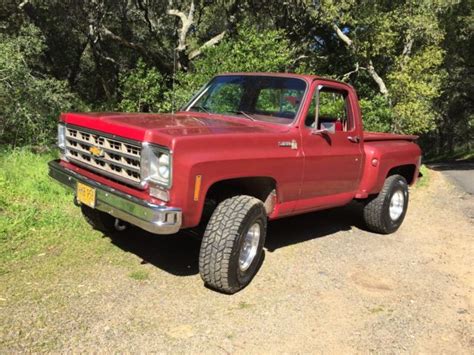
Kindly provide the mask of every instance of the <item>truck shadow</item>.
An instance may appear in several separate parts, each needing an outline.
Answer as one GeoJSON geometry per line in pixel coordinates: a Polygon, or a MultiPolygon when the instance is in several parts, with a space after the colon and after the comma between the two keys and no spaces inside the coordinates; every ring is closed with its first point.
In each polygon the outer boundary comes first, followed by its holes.
{"type": "MultiPolygon", "coordinates": [[[[174,235],[154,235],[137,228],[130,228],[123,232],[104,235],[105,238],[109,238],[113,244],[126,252],[132,253],[142,259],[141,264],[151,264],[167,272],[177,276],[187,276],[196,275],[199,271],[198,262],[201,240],[184,231],[174,235]]],[[[354,226],[358,226],[359,220],[357,206],[350,206],[302,215],[269,222],[265,248],[269,252],[274,252],[275,250],[314,239],[329,236],[338,232],[350,230],[354,226]]]]}
{"type": "Polygon", "coordinates": [[[114,245],[127,252],[134,254],[142,259],[141,264],[151,264],[169,273],[179,276],[188,276],[197,274],[199,271],[198,265],[199,251],[201,242],[196,238],[192,237],[188,234],[182,232],[174,235],[155,235],[142,230],[138,228],[129,228],[121,233],[108,234],[103,237],[109,238],[114,245]]]}
{"type": "Polygon", "coordinates": [[[361,223],[360,210],[358,204],[350,204],[348,206],[315,212],[277,220],[270,222],[268,226],[267,237],[265,247],[269,252],[273,252],[277,249],[319,238],[329,236],[338,232],[351,230],[352,227],[365,228],[361,223]]]}

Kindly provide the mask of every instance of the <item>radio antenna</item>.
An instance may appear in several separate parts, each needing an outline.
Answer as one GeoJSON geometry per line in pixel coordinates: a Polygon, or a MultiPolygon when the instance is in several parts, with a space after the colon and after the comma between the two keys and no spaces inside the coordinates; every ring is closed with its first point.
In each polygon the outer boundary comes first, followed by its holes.
{"type": "Polygon", "coordinates": [[[174,48],[173,51],[173,63],[172,82],[172,95],[171,93],[172,112],[174,115],[175,111],[175,84],[176,66],[176,48],[174,48]]]}

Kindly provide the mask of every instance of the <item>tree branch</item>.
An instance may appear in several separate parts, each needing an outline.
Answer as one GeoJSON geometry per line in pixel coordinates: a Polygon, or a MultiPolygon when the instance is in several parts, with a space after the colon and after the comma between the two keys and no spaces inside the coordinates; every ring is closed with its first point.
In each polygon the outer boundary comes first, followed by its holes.
{"type": "Polygon", "coordinates": [[[18,5],[18,9],[22,11],[36,24],[37,18],[37,12],[35,6],[28,0],[24,0],[18,5]]]}
{"type": "Polygon", "coordinates": [[[308,58],[308,56],[306,55],[301,55],[299,56],[292,61],[293,65],[294,64],[301,60],[308,58]]]}
{"type": "Polygon", "coordinates": [[[402,55],[405,57],[409,57],[411,54],[412,48],[414,41],[414,39],[410,38],[408,38],[403,49],[402,55]]]}
{"type": "MultiPolygon", "coordinates": [[[[379,76],[374,67],[373,63],[371,59],[368,60],[367,71],[371,77],[379,87],[379,91],[384,97],[388,96],[388,90],[385,84],[383,79],[379,76]]],[[[345,34],[342,31],[336,24],[333,24],[333,28],[337,35],[340,40],[344,42],[349,49],[355,52],[355,47],[354,49],[353,41],[345,34]]],[[[353,73],[359,70],[359,65],[360,64],[356,63],[356,70],[348,73],[344,74],[343,78],[347,78],[353,73]]]]}
{"type": "Polygon", "coordinates": [[[21,2],[18,6],[18,7],[21,11],[23,9],[25,5],[29,4],[31,5],[29,1],[30,0],[25,0],[21,2]]]}
{"type": "Polygon", "coordinates": [[[188,18],[183,12],[173,9],[171,9],[166,12],[170,15],[177,16],[180,18],[180,19],[182,23],[185,23],[188,19],[188,18]]]}
{"type": "MultiPolygon", "coordinates": [[[[138,51],[145,57],[152,59],[160,69],[161,71],[165,71],[167,72],[171,70],[170,65],[166,62],[164,62],[162,58],[148,51],[143,45],[130,41],[129,41],[122,37],[114,33],[106,27],[102,25],[99,30],[100,35],[104,37],[108,38],[121,44],[126,47],[131,48],[138,51]]],[[[107,58],[103,58],[110,61],[111,57],[107,58]]]]}
{"type": "Polygon", "coordinates": [[[358,73],[360,69],[366,69],[360,67],[358,62],[356,62],[354,70],[348,72],[344,74],[341,78],[342,81],[348,80],[352,74],[357,73],[358,73]]]}
{"type": "Polygon", "coordinates": [[[345,35],[339,27],[335,24],[332,25],[333,29],[336,33],[340,40],[344,42],[347,46],[351,48],[353,47],[353,43],[351,39],[346,35],[345,35]]]}
{"type": "Polygon", "coordinates": [[[384,96],[388,96],[388,90],[383,80],[378,74],[375,70],[372,60],[369,60],[368,67],[367,65],[367,70],[369,74],[376,83],[378,85],[380,93],[384,96]]]}
{"type": "Polygon", "coordinates": [[[413,43],[414,45],[414,40],[410,34],[408,34],[407,37],[402,53],[402,57],[400,65],[401,69],[402,68],[406,65],[410,57],[412,51],[413,43]]]}
{"type": "Polygon", "coordinates": [[[99,30],[100,34],[113,40],[118,42],[127,47],[137,50],[141,51],[142,53],[146,53],[146,50],[142,45],[131,42],[127,40],[122,37],[117,35],[104,26],[102,26],[99,30]]]}
{"type": "Polygon", "coordinates": [[[190,9],[188,15],[185,14],[179,10],[171,9],[167,11],[167,14],[179,17],[181,21],[181,27],[179,31],[178,47],[177,48],[178,51],[184,51],[186,48],[186,38],[190,28],[194,22],[194,9],[195,11],[194,1],[191,1],[190,9]]]}
{"type": "Polygon", "coordinates": [[[156,33],[157,31],[157,21],[154,19],[150,17],[150,14],[148,6],[145,6],[142,1],[138,0],[137,3],[137,8],[141,11],[151,33],[156,33]]]}
{"type": "Polygon", "coordinates": [[[191,60],[200,55],[205,48],[211,47],[215,45],[221,41],[224,37],[227,31],[223,31],[206,42],[197,49],[190,52],[187,59],[191,60]]]}

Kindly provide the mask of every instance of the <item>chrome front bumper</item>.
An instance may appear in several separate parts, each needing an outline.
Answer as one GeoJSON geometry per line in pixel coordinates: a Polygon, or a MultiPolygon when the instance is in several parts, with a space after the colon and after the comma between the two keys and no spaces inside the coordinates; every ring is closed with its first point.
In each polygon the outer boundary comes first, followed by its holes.
{"type": "Polygon", "coordinates": [[[182,223],[182,214],[181,209],[153,204],[124,193],[85,177],[60,165],[58,160],[49,162],[49,176],[66,186],[72,189],[75,194],[76,186],[78,181],[96,189],[96,203],[95,208],[99,210],[107,213],[117,218],[155,234],[172,234],[178,232],[182,223]]]}

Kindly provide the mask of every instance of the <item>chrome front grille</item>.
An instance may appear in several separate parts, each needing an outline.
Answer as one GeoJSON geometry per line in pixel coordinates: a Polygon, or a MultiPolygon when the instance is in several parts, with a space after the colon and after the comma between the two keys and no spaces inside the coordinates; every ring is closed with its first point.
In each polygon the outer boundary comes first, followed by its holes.
{"type": "Polygon", "coordinates": [[[116,179],[120,181],[134,185],[139,185],[141,181],[140,169],[141,147],[138,145],[123,141],[117,138],[111,138],[99,132],[86,131],[79,128],[66,126],[66,158],[72,162],[116,179]]]}

